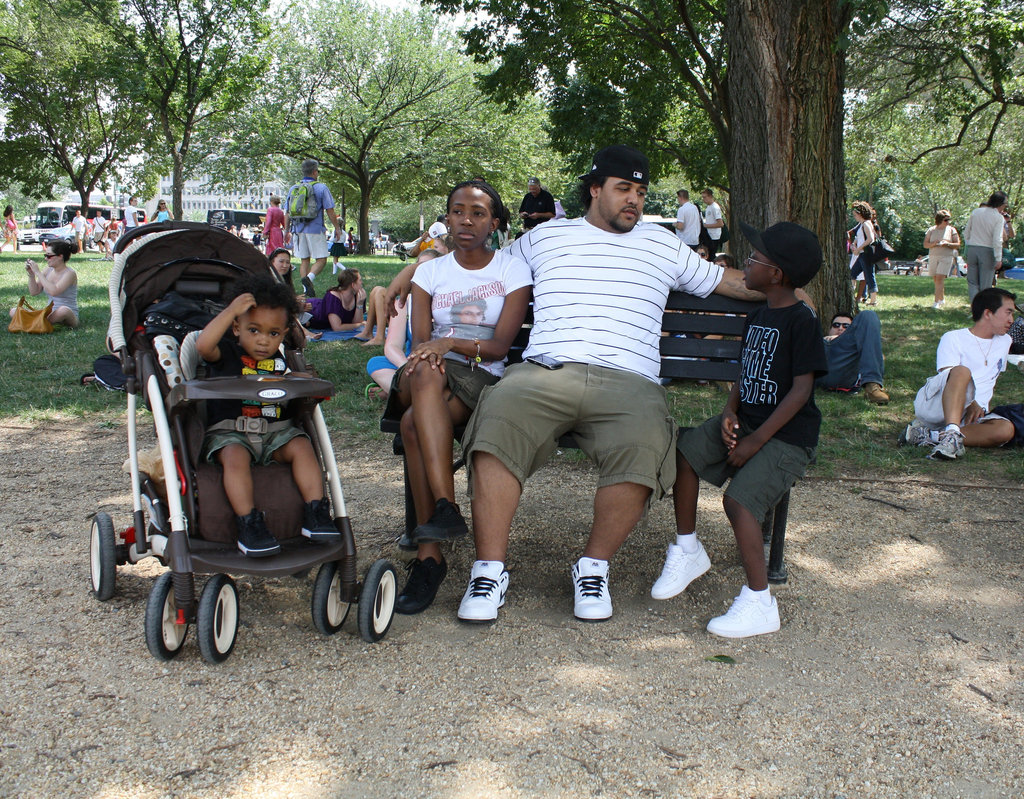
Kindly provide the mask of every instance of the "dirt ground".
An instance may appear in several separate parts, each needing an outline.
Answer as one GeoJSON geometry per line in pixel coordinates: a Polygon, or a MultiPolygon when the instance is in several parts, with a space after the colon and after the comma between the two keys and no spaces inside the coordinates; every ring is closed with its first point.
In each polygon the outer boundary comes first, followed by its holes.
{"type": "MultiPolygon", "coordinates": [[[[308,616],[312,580],[238,578],[242,619],[235,653],[217,667],[202,661],[192,632],[181,656],[166,665],[148,655],[142,630],[146,597],[161,567],[154,559],[119,569],[117,595],[101,604],[89,592],[88,533],[91,514],[106,509],[120,530],[130,522],[130,485],[120,466],[126,455],[125,430],[71,422],[34,426],[0,421],[0,576],[5,593],[0,608],[0,795],[32,797],[559,797],[620,796],[821,797],[998,797],[1024,794],[1024,695],[1021,489],[917,483],[806,480],[794,490],[788,539],[789,584],[777,588],[783,627],[776,635],[736,642],[713,638],[703,628],[736,594],[743,577],[716,490],[702,495],[700,524],[713,569],[674,601],[656,602],[648,597],[672,528],[670,502],[658,503],[612,565],[613,620],[587,625],[572,619],[569,569],[585,539],[594,481],[590,467],[557,459],[529,483],[513,532],[509,601],[494,626],[463,626],[454,617],[473,556],[468,542],[449,553],[450,572],[434,606],[418,617],[399,617],[382,643],[367,645],[356,634],[354,612],[336,637],[319,636],[308,616]]],[[[386,443],[352,449],[337,441],[343,483],[360,550],[360,573],[380,555],[401,561],[393,545],[401,520],[401,466],[386,443]]]]}

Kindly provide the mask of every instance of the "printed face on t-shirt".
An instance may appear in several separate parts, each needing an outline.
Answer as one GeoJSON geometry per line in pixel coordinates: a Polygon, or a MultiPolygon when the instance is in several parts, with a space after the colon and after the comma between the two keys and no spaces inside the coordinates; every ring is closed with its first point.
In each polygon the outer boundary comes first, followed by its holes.
{"type": "Polygon", "coordinates": [[[486,304],[482,302],[475,302],[453,306],[451,311],[453,324],[470,325],[481,325],[484,319],[486,308],[486,304]]]}

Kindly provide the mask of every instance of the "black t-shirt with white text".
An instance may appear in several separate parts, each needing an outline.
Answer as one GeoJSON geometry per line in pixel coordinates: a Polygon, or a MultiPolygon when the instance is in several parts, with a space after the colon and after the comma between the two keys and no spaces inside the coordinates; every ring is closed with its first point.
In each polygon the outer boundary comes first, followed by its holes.
{"type": "MultiPolygon", "coordinates": [[[[764,423],[792,388],[795,376],[810,373],[816,378],[827,373],[828,367],[820,325],[814,312],[802,302],[776,310],[763,305],[747,317],[739,387],[740,401],[738,415],[742,423],[754,429],[764,423]]],[[[773,437],[781,441],[802,447],[817,447],[821,415],[815,403],[813,387],[806,403],[773,437]]]]}

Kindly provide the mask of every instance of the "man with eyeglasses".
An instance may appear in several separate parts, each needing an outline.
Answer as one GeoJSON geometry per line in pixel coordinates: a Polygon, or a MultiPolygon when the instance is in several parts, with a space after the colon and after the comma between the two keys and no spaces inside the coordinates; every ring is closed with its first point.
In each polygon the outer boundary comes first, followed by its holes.
{"type": "Polygon", "coordinates": [[[862,310],[856,317],[845,311],[837,312],[833,318],[828,332],[824,339],[829,370],[826,375],[816,380],[816,386],[838,391],[853,391],[860,387],[866,399],[875,405],[887,405],[890,398],[883,388],[884,365],[879,318],[873,310],[862,310]]]}

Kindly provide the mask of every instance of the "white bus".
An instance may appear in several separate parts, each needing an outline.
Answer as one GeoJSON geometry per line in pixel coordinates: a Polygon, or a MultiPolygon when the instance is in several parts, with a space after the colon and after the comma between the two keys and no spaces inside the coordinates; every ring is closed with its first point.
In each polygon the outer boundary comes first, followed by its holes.
{"type": "MultiPolygon", "coordinates": [[[[75,237],[70,225],[73,218],[81,206],[79,202],[44,202],[39,204],[32,224],[19,230],[19,244],[40,244],[42,234],[48,234],[73,242],[75,237]]],[[[114,210],[110,205],[90,204],[87,214],[91,218],[95,216],[95,211],[99,210],[106,219],[110,220],[114,210]]]]}

